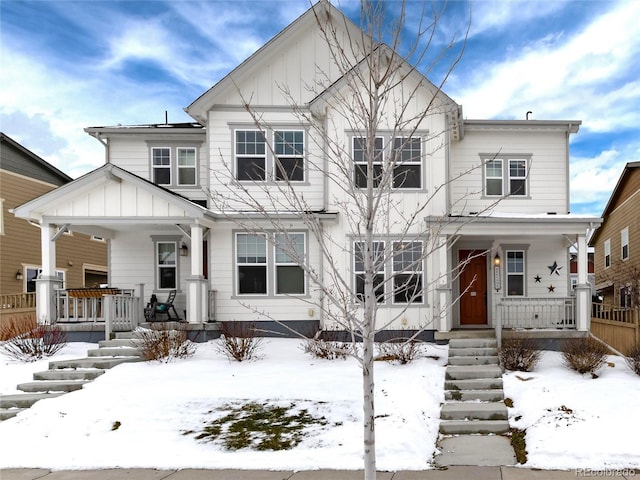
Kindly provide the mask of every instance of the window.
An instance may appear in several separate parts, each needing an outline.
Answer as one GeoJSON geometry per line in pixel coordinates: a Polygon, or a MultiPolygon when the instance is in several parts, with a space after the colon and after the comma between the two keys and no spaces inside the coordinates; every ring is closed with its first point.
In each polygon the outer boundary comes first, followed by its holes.
{"type": "Polygon", "coordinates": [[[160,185],[171,185],[171,152],[170,148],[152,148],[152,155],[153,177],[153,183],[160,185]]]}
{"type": "MultiPolygon", "coordinates": [[[[36,284],[35,280],[39,277],[42,272],[42,268],[38,267],[31,266],[27,266],[25,269],[26,273],[25,278],[25,292],[36,292],[36,284]]],[[[55,273],[56,277],[62,282],[60,286],[61,288],[65,288],[65,272],[62,270],[56,270],[55,273]]]]}
{"type": "Polygon", "coordinates": [[[505,156],[497,159],[495,155],[489,156],[483,154],[484,168],[485,196],[501,196],[505,195],[514,196],[527,196],[528,158],[509,158],[505,156]]]}
{"type": "Polygon", "coordinates": [[[398,137],[394,139],[394,149],[396,153],[396,165],[394,169],[393,188],[412,188],[419,189],[422,185],[422,170],[421,139],[418,137],[398,137]]]}
{"type": "Polygon", "coordinates": [[[274,131],[274,151],[277,158],[274,168],[275,178],[278,181],[304,181],[304,132],[300,130],[290,131],[282,131],[274,131]]]}
{"type": "Polygon", "coordinates": [[[158,289],[176,289],[178,276],[177,273],[177,242],[173,241],[158,241],[156,244],[156,257],[157,279],[157,285],[158,289]]]}
{"type": "Polygon", "coordinates": [[[604,242],[604,267],[608,269],[611,265],[611,243],[610,239],[609,239],[604,242]]]}
{"type": "Polygon", "coordinates": [[[394,303],[408,303],[413,302],[418,303],[422,302],[423,269],[422,248],[422,242],[417,241],[415,242],[394,242],[393,247],[394,251],[393,256],[393,272],[394,276],[393,289],[394,287],[393,300],[394,303]]]}
{"type": "Polygon", "coordinates": [[[236,174],[236,179],[242,181],[261,180],[265,180],[266,166],[266,144],[264,136],[262,132],[255,130],[238,130],[235,132],[236,174]]]}
{"type": "Polygon", "coordinates": [[[300,265],[304,258],[305,250],[305,235],[301,233],[275,234],[275,250],[276,294],[305,294],[305,277],[303,268],[300,265]]]}
{"type": "Polygon", "coordinates": [[[267,295],[267,258],[266,237],[263,235],[241,234],[237,234],[236,239],[236,259],[238,272],[237,289],[238,294],[256,294],[267,295]]]}
{"type": "Polygon", "coordinates": [[[525,286],[524,282],[525,276],[525,251],[507,251],[507,264],[506,268],[507,292],[507,296],[524,296],[525,292],[525,286]]]}
{"type": "MultiPolygon", "coordinates": [[[[377,241],[373,243],[373,271],[375,272],[373,282],[375,294],[379,303],[385,302],[385,287],[384,242],[377,241]]],[[[356,294],[358,300],[363,301],[365,293],[365,270],[366,246],[365,242],[355,242],[354,247],[354,267],[356,294]]]]}
{"type": "MultiPolygon", "coordinates": [[[[365,137],[353,137],[353,143],[352,147],[354,166],[354,172],[355,176],[354,180],[357,188],[367,188],[368,162],[366,155],[365,137]]],[[[373,164],[373,188],[378,187],[381,178],[382,172],[383,146],[383,137],[376,137],[374,140],[374,149],[372,162],[373,164]]]]}
{"type": "Polygon", "coordinates": [[[196,185],[196,152],[195,148],[177,148],[178,166],[178,185],[196,185]]]}
{"type": "Polygon", "coordinates": [[[628,260],[629,256],[629,230],[627,226],[626,228],[621,231],[621,256],[622,260],[628,260]]]}
{"type": "Polygon", "coordinates": [[[620,301],[620,308],[632,308],[632,286],[624,286],[619,289],[620,301]]]}

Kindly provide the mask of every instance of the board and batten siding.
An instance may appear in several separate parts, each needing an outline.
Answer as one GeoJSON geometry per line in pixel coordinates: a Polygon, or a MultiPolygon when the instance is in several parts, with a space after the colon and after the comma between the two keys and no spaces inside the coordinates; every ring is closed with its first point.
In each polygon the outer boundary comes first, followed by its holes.
{"type": "Polygon", "coordinates": [[[493,210],[508,213],[535,214],[552,212],[558,214],[566,214],[568,205],[568,179],[566,134],[562,132],[504,131],[472,131],[466,131],[463,141],[451,143],[451,177],[461,176],[451,183],[452,215],[468,214],[472,212],[482,212],[489,208],[493,210]],[[511,197],[500,200],[495,206],[491,207],[497,199],[493,197],[485,197],[482,193],[484,186],[484,171],[480,154],[495,154],[499,155],[518,154],[531,156],[528,179],[528,195],[524,197],[511,197]]]}

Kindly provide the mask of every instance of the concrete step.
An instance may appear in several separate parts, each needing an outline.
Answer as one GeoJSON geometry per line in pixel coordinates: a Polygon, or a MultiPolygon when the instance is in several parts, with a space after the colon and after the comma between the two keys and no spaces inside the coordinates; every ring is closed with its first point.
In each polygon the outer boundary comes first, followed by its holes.
{"type": "Polygon", "coordinates": [[[111,340],[103,340],[98,342],[99,348],[120,347],[137,347],[137,339],[116,338],[111,340]]]}
{"type": "MultiPolygon", "coordinates": [[[[495,466],[516,465],[516,460],[515,455],[508,436],[494,435],[457,435],[452,437],[443,437],[438,442],[438,448],[440,452],[434,459],[436,465],[440,467],[461,466],[470,466],[474,467],[483,466],[495,466]]],[[[497,478],[502,478],[499,474],[497,478]]]]}
{"type": "Polygon", "coordinates": [[[88,357],[132,357],[141,356],[141,351],[137,348],[129,346],[123,346],[119,347],[108,347],[88,350],[87,353],[88,357]]]}
{"type": "Polygon", "coordinates": [[[509,431],[509,424],[508,420],[440,420],[440,432],[443,434],[448,434],[452,435],[457,434],[502,434],[509,431]]]}
{"type": "Polygon", "coordinates": [[[55,381],[38,381],[19,384],[16,388],[21,391],[29,393],[46,392],[64,392],[66,393],[82,389],[83,385],[90,382],[89,380],[55,381]]]}
{"type": "Polygon", "coordinates": [[[85,369],[87,370],[79,369],[56,369],[33,373],[33,380],[93,380],[106,372],[102,369],[85,369]]]}
{"type": "Polygon", "coordinates": [[[16,408],[28,408],[38,401],[57,397],[64,394],[60,392],[61,393],[28,393],[22,394],[0,395],[0,408],[5,408],[9,409],[16,408]]]}
{"type": "Polygon", "coordinates": [[[450,401],[474,401],[495,402],[504,400],[504,393],[502,389],[494,389],[490,390],[449,390],[445,391],[445,400],[450,401]]]}
{"type": "Polygon", "coordinates": [[[491,402],[487,403],[475,402],[450,402],[443,405],[441,409],[441,419],[446,420],[508,420],[508,415],[507,409],[503,402],[491,402]]]}
{"type": "Polygon", "coordinates": [[[445,390],[486,390],[503,389],[503,382],[502,378],[476,378],[474,379],[450,379],[445,381],[445,390]]]}
{"type": "Polygon", "coordinates": [[[3,421],[14,417],[19,413],[27,409],[23,408],[0,408],[0,421],[3,421]]]}
{"type": "Polygon", "coordinates": [[[452,357],[451,354],[448,359],[448,365],[499,365],[499,360],[498,356],[456,356],[452,357]]]}
{"type": "Polygon", "coordinates": [[[453,357],[462,356],[497,356],[498,352],[497,348],[470,347],[468,348],[452,348],[450,347],[448,352],[449,358],[453,357]]]}
{"type": "Polygon", "coordinates": [[[474,379],[483,378],[481,379],[500,378],[502,375],[502,371],[500,367],[495,365],[484,365],[480,366],[447,366],[445,373],[445,380],[461,379],[474,379]]]}
{"type": "Polygon", "coordinates": [[[497,342],[494,336],[493,338],[463,338],[453,339],[449,340],[449,349],[466,348],[497,348],[497,342]]]}
{"type": "Polygon", "coordinates": [[[91,358],[71,360],[53,361],[49,363],[49,369],[88,369],[92,368],[97,369],[109,369],[117,365],[124,363],[144,361],[143,357],[95,357],[91,358]]]}

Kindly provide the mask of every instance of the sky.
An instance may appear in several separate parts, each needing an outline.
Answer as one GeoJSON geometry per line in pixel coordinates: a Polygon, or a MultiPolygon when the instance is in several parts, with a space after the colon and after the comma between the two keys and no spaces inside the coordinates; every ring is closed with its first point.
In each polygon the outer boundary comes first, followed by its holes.
{"type": "MultiPolygon", "coordinates": [[[[0,130],[74,178],[104,164],[104,147],[82,129],[95,126],[164,123],[166,110],[169,122],[192,121],[182,110],[308,8],[309,0],[29,0],[1,0],[0,5],[0,130]]],[[[430,51],[443,52],[442,63],[431,69],[423,62],[417,67],[434,82],[439,82],[456,52],[464,53],[442,89],[462,107],[465,119],[524,119],[549,120],[582,120],[580,131],[571,137],[571,213],[600,215],[626,163],[640,160],[640,1],[589,0],[455,0],[445,3],[428,1],[427,6],[438,11],[438,22],[430,51]]],[[[421,1],[408,0],[407,39],[411,36],[423,11],[421,1]]],[[[353,21],[359,22],[358,0],[332,0],[353,21]]],[[[388,0],[385,8],[396,9],[399,2],[388,0]]]]}

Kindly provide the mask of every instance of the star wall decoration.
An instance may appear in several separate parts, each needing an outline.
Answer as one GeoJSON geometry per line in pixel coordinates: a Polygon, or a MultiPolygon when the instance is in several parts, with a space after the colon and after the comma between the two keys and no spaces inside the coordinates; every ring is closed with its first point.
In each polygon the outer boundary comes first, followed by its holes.
{"type": "Polygon", "coordinates": [[[536,277],[534,277],[535,283],[541,283],[541,279],[540,275],[536,275],[536,277]]]}
{"type": "Polygon", "coordinates": [[[555,292],[555,289],[556,287],[552,285],[551,284],[548,288],[549,293],[551,293],[555,292]]]}
{"type": "Polygon", "coordinates": [[[559,276],[560,275],[560,271],[563,267],[562,266],[558,266],[557,261],[554,261],[553,265],[548,266],[548,267],[550,270],[550,275],[553,275],[554,273],[559,276]]]}

